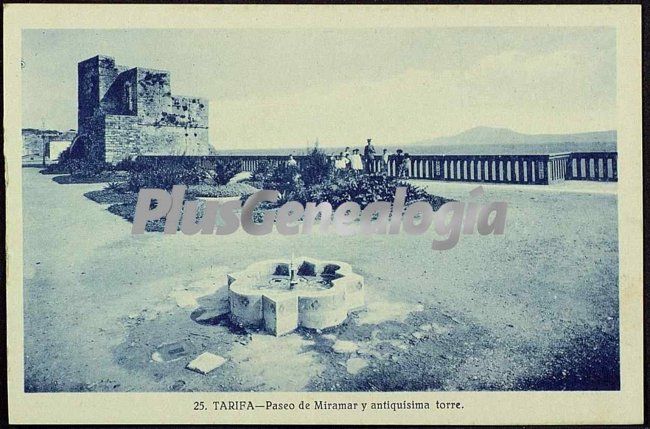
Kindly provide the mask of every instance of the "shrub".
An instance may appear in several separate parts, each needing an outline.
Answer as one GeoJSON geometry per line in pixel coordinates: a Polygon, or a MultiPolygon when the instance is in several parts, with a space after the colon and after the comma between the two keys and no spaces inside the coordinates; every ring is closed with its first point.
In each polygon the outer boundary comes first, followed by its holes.
{"type": "Polygon", "coordinates": [[[107,190],[114,192],[124,192],[125,189],[123,187],[121,183],[112,181],[111,183],[110,181],[106,187],[107,190]]]}
{"type": "Polygon", "coordinates": [[[40,169],[40,173],[45,174],[50,174],[54,175],[63,174],[68,174],[68,170],[66,166],[60,161],[59,162],[48,165],[47,167],[41,170],[40,169]]]}
{"type": "Polygon", "coordinates": [[[397,179],[380,174],[359,174],[346,170],[338,170],[327,180],[313,186],[295,190],[289,197],[302,203],[313,202],[318,203],[328,201],[334,209],[344,202],[350,201],[358,203],[362,208],[375,201],[392,201],[397,187],[406,187],[406,203],[409,204],[418,201],[425,201],[431,204],[435,211],[448,200],[430,194],[423,189],[397,179]]]}
{"type": "Polygon", "coordinates": [[[178,160],[168,161],[153,161],[144,163],[138,166],[129,172],[129,177],[127,183],[127,189],[132,192],[138,192],[142,188],[157,188],[169,190],[175,185],[194,185],[202,183],[206,179],[207,171],[196,163],[186,159],[179,158],[178,160]]]}
{"type": "Polygon", "coordinates": [[[89,178],[98,176],[103,173],[113,171],[114,169],[112,165],[103,161],[101,161],[85,158],[68,158],[50,165],[42,171],[45,174],[69,174],[76,178],[89,178]]]}
{"type": "MultiPolygon", "coordinates": [[[[132,223],[134,219],[136,203],[126,202],[128,203],[116,203],[111,205],[106,209],[110,212],[121,217],[126,220],[132,223]]],[[[163,232],[165,223],[165,217],[152,221],[148,221],[144,229],[148,232],[163,232]]]]}
{"type": "Polygon", "coordinates": [[[279,191],[283,199],[305,187],[302,180],[297,166],[291,166],[284,164],[279,164],[273,168],[268,178],[261,183],[263,189],[270,189],[279,191]]]}
{"type": "Polygon", "coordinates": [[[70,147],[66,147],[59,155],[59,162],[64,162],[69,159],[71,158],[71,154],[70,147]]]}
{"type": "MultiPolygon", "coordinates": [[[[261,164],[253,174],[254,181],[260,188],[278,190],[281,195],[278,201],[274,204],[265,205],[262,209],[280,206],[288,201],[294,200],[304,204],[311,202],[319,203],[326,201],[330,203],[334,209],[344,202],[350,201],[358,203],[362,208],[375,201],[392,201],[397,187],[405,187],[407,191],[406,196],[406,204],[418,201],[427,201],[435,211],[448,200],[430,194],[423,189],[398,179],[381,174],[369,174],[359,173],[348,170],[337,170],[333,169],[324,153],[315,148],[306,158],[307,162],[303,164],[303,159],[300,167],[294,167],[283,164],[274,167],[269,164],[261,164]]],[[[244,201],[249,195],[244,195],[240,198],[244,201]]]]}
{"type": "Polygon", "coordinates": [[[304,157],[300,161],[300,174],[303,181],[306,186],[310,186],[320,183],[329,178],[332,174],[334,167],[327,154],[323,151],[317,148],[314,148],[304,157]]]}
{"type": "Polygon", "coordinates": [[[252,173],[249,181],[258,184],[264,184],[270,178],[273,173],[275,166],[270,161],[266,160],[261,160],[257,165],[257,166],[252,173]]]}
{"type": "Polygon", "coordinates": [[[125,158],[117,163],[114,168],[118,171],[128,171],[126,172],[142,170],[145,166],[144,163],[138,161],[131,158],[125,158]]]}
{"type": "MultiPolygon", "coordinates": [[[[449,200],[429,194],[426,190],[392,177],[388,177],[382,174],[360,174],[347,170],[334,170],[329,176],[318,183],[311,186],[306,186],[294,167],[278,166],[263,185],[263,189],[271,189],[278,190],[281,195],[276,203],[262,203],[257,207],[262,210],[279,207],[288,201],[297,201],[303,204],[310,202],[318,203],[323,202],[329,202],[334,209],[348,201],[356,202],[362,208],[375,201],[392,201],[397,187],[406,187],[406,205],[418,201],[427,201],[435,211],[449,200]]],[[[243,194],[241,198],[242,203],[246,200],[250,194],[243,194]]]]}
{"type": "Polygon", "coordinates": [[[209,174],[211,179],[214,184],[219,185],[226,185],[235,175],[241,171],[241,160],[217,159],[214,166],[213,170],[209,174]]]}

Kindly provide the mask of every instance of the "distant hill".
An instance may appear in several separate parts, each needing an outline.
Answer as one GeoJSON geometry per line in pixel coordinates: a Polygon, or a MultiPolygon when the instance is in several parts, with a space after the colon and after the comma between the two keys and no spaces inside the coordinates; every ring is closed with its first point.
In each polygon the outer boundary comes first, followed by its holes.
{"type": "MultiPolygon", "coordinates": [[[[435,138],[401,145],[385,145],[377,144],[378,153],[385,147],[392,153],[399,148],[411,154],[465,154],[470,155],[493,154],[544,154],[564,152],[616,152],[617,132],[614,130],[568,134],[524,134],[506,128],[476,127],[455,135],[435,138]]],[[[305,147],[301,149],[274,148],[270,149],[230,150],[216,150],[219,154],[243,154],[276,155],[301,154],[309,150],[305,147]]],[[[328,153],[338,153],[344,149],[341,147],[321,147],[328,153]]],[[[361,149],[365,143],[361,142],[357,147],[361,149]]]]}
{"type": "Polygon", "coordinates": [[[506,128],[476,127],[455,135],[435,138],[404,145],[403,149],[412,153],[480,154],[504,154],[509,153],[516,154],[531,153],[529,154],[579,151],[616,151],[617,134],[616,130],[567,134],[524,134],[506,128]]]}
{"type": "Polygon", "coordinates": [[[467,145],[490,144],[538,144],[573,143],[616,142],[617,138],[616,130],[567,134],[526,134],[517,132],[506,128],[476,127],[452,136],[440,137],[418,142],[412,143],[412,145],[467,145]]]}

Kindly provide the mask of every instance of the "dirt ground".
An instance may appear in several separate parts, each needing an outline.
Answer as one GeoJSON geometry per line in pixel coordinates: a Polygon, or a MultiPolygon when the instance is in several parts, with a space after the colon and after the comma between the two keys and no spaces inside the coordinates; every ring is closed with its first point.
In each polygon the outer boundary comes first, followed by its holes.
{"type": "MultiPolygon", "coordinates": [[[[434,231],[421,236],[402,235],[341,237],[333,234],[251,236],[241,231],[227,236],[165,236],[156,232],[132,237],[129,223],[82,195],[104,187],[100,184],[59,184],[27,167],[23,170],[24,242],[25,391],[276,391],[509,390],[618,389],[618,268],[616,187],[610,184],[561,185],[557,188],[485,186],[484,201],[508,201],[506,234],[502,236],[463,235],[455,248],[444,252],[430,250],[434,231]],[[322,332],[303,330],[278,338],[266,334],[233,328],[223,318],[225,275],[261,259],[289,257],[292,253],[322,259],[338,259],[349,263],[365,278],[367,309],[350,317],[344,325],[322,332]],[[223,356],[228,362],[206,376],[184,369],[189,361],[205,350],[223,356]],[[166,363],[151,359],[160,344],[185,340],[188,355],[166,363]],[[350,346],[345,350],[333,351],[334,344],[350,346]]],[[[471,184],[426,183],[431,193],[467,201],[471,184]]]]}

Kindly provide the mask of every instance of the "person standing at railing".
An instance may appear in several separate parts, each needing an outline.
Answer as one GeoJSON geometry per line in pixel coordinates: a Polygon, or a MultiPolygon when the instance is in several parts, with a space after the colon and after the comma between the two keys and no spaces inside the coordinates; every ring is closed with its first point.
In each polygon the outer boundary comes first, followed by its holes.
{"type": "Polygon", "coordinates": [[[401,178],[405,176],[405,172],[404,170],[405,168],[404,157],[402,149],[397,149],[395,159],[396,172],[396,176],[401,178]]]}
{"type": "Polygon", "coordinates": [[[381,158],[381,173],[387,176],[388,172],[389,160],[390,154],[389,154],[387,149],[383,149],[383,152],[381,158]]]}
{"type": "Polygon", "coordinates": [[[350,156],[351,166],[352,170],[356,172],[362,171],[363,169],[363,162],[360,154],[358,149],[354,149],[352,155],[350,156]]]}
{"type": "Polygon", "coordinates": [[[297,162],[294,158],[292,154],[291,156],[290,154],[289,159],[287,162],[287,165],[290,166],[294,167],[297,166],[297,162]]]}
{"type": "Polygon", "coordinates": [[[334,165],[336,169],[340,169],[345,170],[350,162],[350,160],[346,157],[345,157],[343,152],[341,152],[339,156],[337,158],[334,165]]]}
{"type": "Polygon", "coordinates": [[[403,166],[403,176],[401,177],[407,178],[411,177],[410,176],[410,172],[409,170],[411,161],[409,153],[404,153],[404,158],[402,162],[403,166]]]}
{"type": "Polygon", "coordinates": [[[343,156],[346,161],[345,162],[345,168],[347,169],[351,169],[352,161],[351,162],[352,155],[351,153],[347,153],[347,155],[344,151],[343,156]]]}
{"type": "Polygon", "coordinates": [[[372,167],[376,151],[374,147],[371,142],[372,138],[368,138],[366,145],[364,148],[364,156],[365,172],[369,174],[372,170],[372,167]]]}

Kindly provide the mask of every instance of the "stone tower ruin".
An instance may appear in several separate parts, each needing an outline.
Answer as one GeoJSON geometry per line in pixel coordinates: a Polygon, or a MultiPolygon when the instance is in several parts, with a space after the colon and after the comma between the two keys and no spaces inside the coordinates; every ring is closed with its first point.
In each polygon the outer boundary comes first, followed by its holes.
{"type": "Polygon", "coordinates": [[[215,153],[209,142],[208,125],[209,100],[200,97],[171,95],[170,72],[139,67],[129,67],[117,65],[112,57],[99,55],[78,63],[78,134],[70,149],[72,157],[84,157],[113,163],[140,155],[207,155],[215,153]]]}

